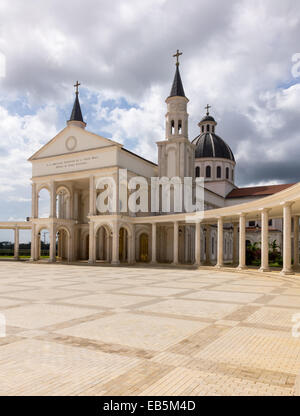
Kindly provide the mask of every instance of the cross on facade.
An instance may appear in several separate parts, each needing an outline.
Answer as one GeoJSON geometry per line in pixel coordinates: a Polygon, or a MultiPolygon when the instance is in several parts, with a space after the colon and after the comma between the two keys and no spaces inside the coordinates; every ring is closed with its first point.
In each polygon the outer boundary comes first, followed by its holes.
{"type": "Polygon", "coordinates": [[[179,66],[179,56],[183,54],[182,52],[179,52],[178,48],[176,54],[173,55],[173,57],[176,57],[176,65],[179,66]]]}
{"type": "Polygon", "coordinates": [[[81,85],[77,80],[76,83],[74,86],[76,88],[75,92],[76,92],[77,95],[79,91],[78,92],[78,87],[81,85]]]}
{"type": "Polygon", "coordinates": [[[208,103],[207,106],[205,108],[207,112],[206,115],[209,115],[209,110],[211,107],[208,103]]]}

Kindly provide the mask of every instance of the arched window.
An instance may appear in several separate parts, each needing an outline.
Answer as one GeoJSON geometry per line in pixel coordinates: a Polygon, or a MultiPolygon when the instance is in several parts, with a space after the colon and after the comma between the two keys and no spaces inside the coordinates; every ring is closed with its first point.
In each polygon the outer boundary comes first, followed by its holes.
{"type": "Polygon", "coordinates": [[[206,166],[206,177],[209,178],[211,177],[211,167],[210,166],[206,166]]]}
{"type": "Polygon", "coordinates": [[[226,179],[229,179],[229,169],[230,168],[226,167],[226,179]]]}
{"type": "Polygon", "coordinates": [[[232,179],[233,182],[234,180],[234,170],[232,168],[232,175],[231,173],[232,179]]]}
{"type": "Polygon", "coordinates": [[[215,130],[215,126],[212,126],[212,131],[214,134],[215,130]]]}
{"type": "Polygon", "coordinates": [[[174,135],[175,131],[175,124],[173,119],[171,122],[171,134],[174,135]]]}
{"type": "Polygon", "coordinates": [[[202,132],[204,132],[204,125],[202,125],[202,132]]]}
{"type": "Polygon", "coordinates": [[[200,177],[200,167],[197,166],[195,171],[195,175],[196,177],[200,177]]]}
{"type": "Polygon", "coordinates": [[[210,126],[208,124],[206,127],[207,132],[211,131],[210,130],[210,126]]]}
{"type": "Polygon", "coordinates": [[[217,178],[221,178],[221,167],[219,166],[217,166],[217,178]]]}
{"type": "Polygon", "coordinates": [[[178,134],[182,134],[182,122],[180,119],[178,122],[178,134]]]}

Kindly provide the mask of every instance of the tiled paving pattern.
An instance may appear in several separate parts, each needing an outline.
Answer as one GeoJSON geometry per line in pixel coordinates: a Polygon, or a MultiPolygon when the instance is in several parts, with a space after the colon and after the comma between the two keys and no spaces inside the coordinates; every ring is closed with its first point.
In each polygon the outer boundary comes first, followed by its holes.
{"type": "Polygon", "coordinates": [[[0,312],[6,316],[7,336],[0,338],[0,395],[293,395],[300,394],[300,339],[292,336],[293,314],[300,314],[300,275],[283,277],[277,273],[237,272],[225,269],[219,271],[212,268],[204,268],[200,270],[132,267],[92,267],[85,265],[34,264],[22,262],[0,262],[0,312]]]}

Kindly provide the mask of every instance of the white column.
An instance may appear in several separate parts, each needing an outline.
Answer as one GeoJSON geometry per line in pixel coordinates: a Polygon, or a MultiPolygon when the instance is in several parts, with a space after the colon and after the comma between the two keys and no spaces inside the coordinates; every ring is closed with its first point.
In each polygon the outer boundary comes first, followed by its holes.
{"type": "Polygon", "coordinates": [[[218,219],[218,229],[217,248],[217,262],[216,267],[218,268],[222,267],[224,262],[223,259],[223,219],[224,218],[220,217],[218,219]]]}
{"type": "Polygon", "coordinates": [[[283,204],[283,268],[281,272],[281,274],[286,275],[295,274],[292,270],[291,263],[291,208],[292,202],[288,202],[283,204]]]}
{"type": "Polygon", "coordinates": [[[201,223],[199,222],[197,222],[195,226],[195,264],[198,266],[202,265],[201,264],[201,223]]]}
{"type": "Polygon", "coordinates": [[[238,264],[238,223],[233,223],[233,264],[236,265],[238,264]]]}
{"type": "Polygon", "coordinates": [[[239,261],[238,270],[242,270],[246,268],[246,243],[245,239],[246,235],[246,217],[244,213],[240,213],[239,226],[239,261]]]}
{"type": "Polygon", "coordinates": [[[96,215],[96,208],[95,204],[96,200],[95,195],[96,190],[95,187],[95,178],[92,174],[90,177],[89,184],[89,215],[91,216],[96,215]]]}
{"type": "Polygon", "coordinates": [[[14,230],[14,259],[18,260],[19,258],[19,230],[17,226],[14,230]]]}
{"type": "Polygon", "coordinates": [[[50,218],[56,218],[56,189],[55,182],[53,181],[51,181],[50,186],[50,218]]]}
{"type": "Polygon", "coordinates": [[[174,227],[173,244],[173,265],[177,265],[178,263],[178,243],[179,225],[177,221],[175,221],[174,223],[174,227]]]}
{"type": "MultiPolygon", "coordinates": [[[[49,259],[49,262],[55,262],[56,260],[56,234],[55,229],[53,224],[50,229],[49,237],[50,241],[49,259]]],[[[61,230],[60,232],[62,232],[61,230]]]]}
{"type": "Polygon", "coordinates": [[[95,262],[95,251],[96,253],[95,246],[95,240],[94,223],[91,221],[90,220],[89,227],[89,258],[88,263],[90,264],[94,264],[95,262]]]}
{"type": "Polygon", "coordinates": [[[38,216],[38,201],[37,188],[36,183],[32,183],[32,218],[37,218],[38,216]]]}
{"type": "Polygon", "coordinates": [[[30,261],[34,261],[36,260],[35,255],[35,242],[36,238],[35,233],[35,224],[32,224],[31,235],[31,254],[30,261]]]}
{"type": "Polygon", "coordinates": [[[129,248],[128,246],[129,255],[129,259],[128,259],[129,264],[134,264],[136,261],[135,250],[136,252],[135,243],[136,240],[135,235],[135,227],[133,226],[132,234],[129,237],[128,235],[129,248]]]}
{"type": "Polygon", "coordinates": [[[269,271],[269,241],[268,237],[269,221],[268,209],[262,209],[261,214],[261,264],[260,271],[263,272],[269,271]]]}
{"type": "Polygon", "coordinates": [[[294,237],[294,256],[293,254],[294,262],[294,266],[296,269],[299,265],[299,216],[294,216],[294,233],[293,231],[294,237]]]}
{"type": "Polygon", "coordinates": [[[152,258],[151,263],[154,264],[155,264],[157,260],[156,257],[156,248],[157,242],[156,244],[157,231],[157,227],[156,223],[153,223],[152,226],[152,258]]]}
{"type": "Polygon", "coordinates": [[[111,264],[117,265],[120,263],[119,258],[119,228],[117,223],[115,223],[114,225],[113,223],[113,228],[112,247],[112,259],[111,264]]]}

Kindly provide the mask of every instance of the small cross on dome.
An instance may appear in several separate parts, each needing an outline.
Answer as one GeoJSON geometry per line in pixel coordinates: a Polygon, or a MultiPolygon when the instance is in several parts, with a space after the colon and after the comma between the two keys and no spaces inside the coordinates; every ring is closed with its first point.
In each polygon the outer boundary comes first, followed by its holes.
{"type": "Polygon", "coordinates": [[[207,106],[205,108],[207,112],[206,111],[206,115],[209,115],[209,110],[211,107],[208,103],[207,106]]]}

